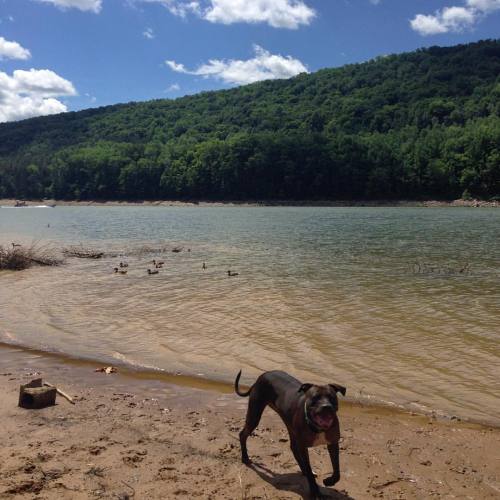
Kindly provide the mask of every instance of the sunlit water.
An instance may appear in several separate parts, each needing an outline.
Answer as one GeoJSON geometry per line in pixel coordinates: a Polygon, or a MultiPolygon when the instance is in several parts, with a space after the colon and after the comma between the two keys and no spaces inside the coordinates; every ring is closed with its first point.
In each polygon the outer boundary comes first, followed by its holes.
{"type": "Polygon", "coordinates": [[[411,408],[500,423],[500,211],[495,209],[421,208],[105,207],[0,208],[0,241],[51,242],[56,248],[79,243],[121,255],[97,260],[69,259],[62,267],[0,273],[0,341],[60,352],[67,355],[196,375],[217,380],[231,380],[241,367],[245,382],[251,382],[261,370],[285,369],[305,381],[334,381],[346,385],[351,396],[396,403],[411,408]],[[158,275],[148,276],[146,271],[155,256],[166,262],[158,275]],[[115,275],[112,270],[122,260],[129,262],[128,275],[115,275]],[[167,250],[162,253],[140,253],[143,245],[167,250]],[[240,273],[235,277],[227,277],[227,269],[240,273]],[[183,246],[183,252],[170,252],[174,246],[183,246]]]}

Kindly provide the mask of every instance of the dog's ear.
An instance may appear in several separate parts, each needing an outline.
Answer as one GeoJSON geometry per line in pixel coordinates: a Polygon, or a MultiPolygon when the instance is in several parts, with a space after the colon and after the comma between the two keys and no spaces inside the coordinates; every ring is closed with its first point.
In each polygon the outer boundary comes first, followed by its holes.
{"type": "Polygon", "coordinates": [[[304,393],[308,391],[313,385],[314,384],[309,383],[305,383],[301,385],[298,391],[299,393],[303,392],[304,393]]]}
{"type": "Polygon", "coordinates": [[[336,384],[329,384],[329,386],[333,388],[335,391],[336,392],[340,392],[344,397],[346,393],[346,388],[340,385],[336,384]]]}

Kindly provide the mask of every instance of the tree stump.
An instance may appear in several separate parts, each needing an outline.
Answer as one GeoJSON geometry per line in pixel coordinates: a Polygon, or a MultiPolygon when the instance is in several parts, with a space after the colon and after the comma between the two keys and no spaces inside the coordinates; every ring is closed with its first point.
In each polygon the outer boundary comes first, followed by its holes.
{"type": "Polygon", "coordinates": [[[42,379],[36,379],[26,384],[20,386],[19,401],[18,405],[23,408],[30,409],[39,409],[55,405],[57,391],[55,387],[44,387],[42,383],[42,379]]]}

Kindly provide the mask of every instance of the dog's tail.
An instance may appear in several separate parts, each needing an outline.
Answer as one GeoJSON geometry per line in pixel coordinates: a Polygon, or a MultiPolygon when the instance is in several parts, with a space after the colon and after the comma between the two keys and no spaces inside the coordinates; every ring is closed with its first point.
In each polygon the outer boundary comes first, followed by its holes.
{"type": "Polygon", "coordinates": [[[234,386],[236,394],[242,397],[248,397],[252,389],[252,387],[246,392],[241,392],[238,386],[242,371],[240,370],[237,375],[235,381],[234,386]]]}

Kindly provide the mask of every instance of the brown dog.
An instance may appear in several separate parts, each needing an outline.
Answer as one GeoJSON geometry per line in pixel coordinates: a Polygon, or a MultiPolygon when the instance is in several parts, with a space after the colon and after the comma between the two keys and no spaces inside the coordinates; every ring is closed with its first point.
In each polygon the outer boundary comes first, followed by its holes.
{"type": "Polygon", "coordinates": [[[258,425],[265,407],[269,406],[278,413],[287,427],[289,433],[291,448],[302,472],[307,478],[312,498],[321,498],[321,494],[310,466],[308,448],[326,444],[331,458],[333,470],[332,475],[324,480],[324,486],[332,486],[340,480],[339,449],[340,430],[337,415],[338,406],[337,391],[345,396],[346,388],[336,384],[321,386],[310,384],[303,384],[285,372],[279,371],[270,371],[262,374],[247,392],[241,392],[238,385],[241,374],[240,370],[235,381],[235,391],[240,397],[250,397],[244,429],[240,432],[240,440],[243,464],[250,464],[246,443],[248,437],[258,425]]]}

